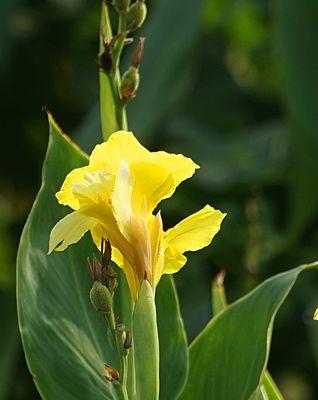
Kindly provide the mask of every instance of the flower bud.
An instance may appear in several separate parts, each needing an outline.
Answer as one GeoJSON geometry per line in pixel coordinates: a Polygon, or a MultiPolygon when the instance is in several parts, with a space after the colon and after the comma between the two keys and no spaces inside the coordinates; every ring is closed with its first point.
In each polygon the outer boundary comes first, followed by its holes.
{"type": "Polygon", "coordinates": [[[126,331],[125,339],[124,342],[123,346],[124,350],[124,354],[126,357],[129,353],[129,351],[132,346],[132,337],[129,332],[130,331],[126,331]]]}
{"type": "Polygon", "coordinates": [[[111,312],[112,306],[112,297],[107,287],[105,286],[100,282],[96,281],[93,285],[90,291],[90,299],[92,304],[96,310],[103,313],[108,314],[111,312]]]}
{"type": "Polygon", "coordinates": [[[131,66],[124,74],[122,79],[121,88],[121,94],[124,101],[129,101],[135,97],[139,86],[140,80],[139,69],[135,67],[131,66]]]}
{"type": "Polygon", "coordinates": [[[108,288],[111,294],[113,294],[118,286],[118,280],[117,275],[113,269],[109,266],[105,271],[105,277],[106,285],[108,288]]]}
{"type": "Polygon", "coordinates": [[[112,3],[115,8],[118,12],[122,12],[126,11],[130,4],[130,0],[113,0],[112,3]]]}
{"type": "Polygon", "coordinates": [[[128,10],[126,15],[126,19],[127,29],[132,32],[133,31],[141,27],[145,20],[147,13],[147,8],[144,0],[136,0],[136,2],[130,6],[128,10]]]}

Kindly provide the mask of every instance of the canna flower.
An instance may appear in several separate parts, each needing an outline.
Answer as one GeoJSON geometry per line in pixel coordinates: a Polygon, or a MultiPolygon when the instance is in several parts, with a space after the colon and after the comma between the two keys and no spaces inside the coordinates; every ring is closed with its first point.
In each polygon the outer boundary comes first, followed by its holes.
{"type": "Polygon", "coordinates": [[[140,144],[131,132],[117,131],[106,142],[96,146],[91,155],[87,166],[75,169],[67,175],[60,191],[55,194],[59,203],[70,207],[74,210],[55,225],[51,232],[48,252],[65,250],[69,245],[77,243],[89,230],[95,243],[99,248],[103,237],[107,238],[111,243],[113,261],[124,270],[133,298],[137,298],[140,285],[144,279],[148,280],[154,290],[163,274],[173,274],[186,264],[185,252],[198,250],[210,244],[213,237],[219,231],[221,223],[225,215],[209,205],[192,215],[186,218],[171,229],[164,230],[160,211],[153,213],[160,202],[170,197],[181,182],[191,177],[198,167],[191,159],[179,154],[170,154],[162,151],[150,152],[140,144]]]}

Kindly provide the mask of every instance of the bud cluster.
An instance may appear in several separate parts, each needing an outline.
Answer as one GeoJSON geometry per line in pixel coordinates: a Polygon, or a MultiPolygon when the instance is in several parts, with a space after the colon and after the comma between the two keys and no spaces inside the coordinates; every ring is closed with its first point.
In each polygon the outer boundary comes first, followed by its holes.
{"type": "MultiPolygon", "coordinates": [[[[101,33],[103,37],[103,50],[97,57],[97,63],[100,69],[106,74],[110,76],[115,76],[118,68],[119,59],[122,49],[125,44],[130,44],[134,39],[125,37],[130,33],[138,30],[143,24],[147,15],[147,8],[145,0],[135,0],[132,4],[130,0],[112,0],[105,2],[106,8],[111,3],[119,15],[118,34],[112,37],[107,39],[104,32],[101,33]]],[[[139,67],[143,49],[144,39],[141,39],[134,54],[131,64],[126,72],[123,74],[121,82],[117,81],[120,99],[125,103],[133,99],[136,95],[140,81],[139,67]]]]}
{"type": "Polygon", "coordinates": [[[112,311],[113,295],[116,288],[118,284],[117,280],[117,276],[114,270],[110,267],[111,253],[111,248],[110,244],[108,240],[102,239],[101,249],[102,257],[101,263],[94,255],[93,260],[88,262],[89,264],[89,268],[93,281],[93,285],[90,291],[90,299],[92,304],[96,310],[106,315],[110,315],[112,311]]]}

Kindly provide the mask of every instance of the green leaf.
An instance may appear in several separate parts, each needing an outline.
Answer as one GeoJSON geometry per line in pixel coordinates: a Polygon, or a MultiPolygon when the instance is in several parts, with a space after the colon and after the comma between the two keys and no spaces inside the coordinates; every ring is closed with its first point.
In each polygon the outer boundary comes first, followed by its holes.
{"type": "MultiPolygon", "coordinates": [[[[213,316],[215,316],[223,310],[228,307],[224,285],[223,283],[225,276],[223,271],[221,271],[212,282],[212,308],[213,316]]],[[[262,384],[258,391],[255,395],[255,400],[260,399],[277,400],[281,400],[283,399],[275,383],[267,370],[264,372],[262,384]]]]}
{"type": "Polygon", "coordinates": [[[42,185],[23,232],[18,253],[17,288],[19,325],[27,363],[36,385],[43,399],[48,400],[63,399],[67,400],[108,399],[122,399],[121,385],[104,380],[104,362],[118,368],[118,360],[107,339],[105,322],[100,314],[95,311],[89,301],[89,292],[91,283],[86,264],[86,258],[92,254],[94,250],[91,239],[87,237],[81,240],[80,245],[72,246],[65,251],[47,255],[50,230],[69,210],[57,203],[54,195],[61,185],[67,173],[73,169],[87,164],[87,157],[63,134],[49,115],[50,129],[50,138],[43,170],[42,185]]]}
{"type": "Polygon", "coordinates": [[[164,275],[161,279],[156,291],[156,299],[157,315],[160,350],[160,399],[164,400],[168,399],[173,400],[178,398],[186,382],[188,371],[188,348],[186,335],[179,307],[178,297],[172,276],[164,275]]]}
{"type": "Polygon", "coordinates": [[[266,371],[263,378],[263,384],[264,390],[269,400],[283,400],[283,397],[274,381],[273,380],[268,371],[266,371]]]}
{"type": "Polygon", "coordinates": [[[265,281],[250,293],[229,306],[212,319],[190,346],[190,368],[188,381],[181,399],[206,398],[208,392],[209,398],[221,400],[246,400],[258,393],[261,386],[263,376],[267,363],[273,322],[277,312],[302,271],[318,267],[318,262],[310,265],[301,266],[292,270],[279,274],[265,281]],[[208,375],[203,371],[209,371],[208,375]]]}
{"type": "Polygon", "coordinates": [[[145,399],[154,400],[159,399],[159,341],[157,328],[156,309],[154,298],[153,291],[148,281],[144,280],[139,291],[138,298],[135,305],[133,317],[133,339],[134,355],[136,378],[136,395],[130,398],[142,400],[145,399]]]}
{"type": "Polygon", "coordinates": [[[292,126],[292,135],[291,182],[293,193],[293,206],[290,227],[290,234],[295,238],[317,214],[318,206],[318,192],[317,188],[318,172],[316,165],[316,160],[318,149],[317,127],[318,123],[317,105],[318,101],[317,81],[318,59],[317,47],[318,35],[318,9],[316,0],[310,0],[303,2],[296,0],[277,0],[275,8],[276,12],[275,17],[277,54],[279,58],[278,66],[282,75],[283,85],[283,92],[289,113],[292,126]],[[306,207],[302,205],[306,198],[306,207]]]}

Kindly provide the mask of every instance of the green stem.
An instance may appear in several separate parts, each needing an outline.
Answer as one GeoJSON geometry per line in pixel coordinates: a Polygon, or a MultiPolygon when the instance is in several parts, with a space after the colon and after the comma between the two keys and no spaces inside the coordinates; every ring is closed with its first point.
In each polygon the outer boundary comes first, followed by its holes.
{"type": "MultiPolygon", "coordinates": [[[[118,130],[126,130],[128,129],[125,103],[121,100],[120,90],[121,76],[120,78],[119,63],[121,54],[126,36],[125,34],[117,40],[113,50],[113,66],[112,71],[109,75],[104,72],[100,71],[100,100],[101,114],[102,130],[104,139],[107,140],[111,134],[118,130]]],[[[113,36],[108,7],[104,2],[103,2],[101,24],[101,32],[105,35],[108,42],[110,42],[113,36]]],[[[125,16],[120,14],[118,30],[124,30],[125,22],[125,16]]],[[[104,51],[103,38],[101,34],[100,43],[100,52],[104,51]]]]}
{"type": "Polygon", "coordinates": [[[115,348],[119,356],[119,360],[120,364],[119,369],[119,380],[122,385],[123,392],[124,398],[128,400],[127,385],[127,378],[128,372],[127,370],[128,366],[127,362],[127,358],[124,353],[123,343],[122,339],[119,335],[116,328],[116,324],[115,315],[112,309],[111,314],[107,316],[107,320],[109,325],[110,331],[112,335],[115,348]]]}
{"type": "Polygon", "coordinates": [[[119,99],[119,109],[121,125],[121,129],[126,130],[128,129],[128,126],[126,112],[126,104],[122,101],[120,93],[121,81],[121,77],[119,65],[122,52],[127,34],[126,32],[124,33],[126,26],[126,19],[124,13],[120,13],[118,23],[118,34],[123,33],[117,41],[115,45],[112,53],[113,57],[113,71],[114,81],[117,87],[117,91],[119,99]]]}

